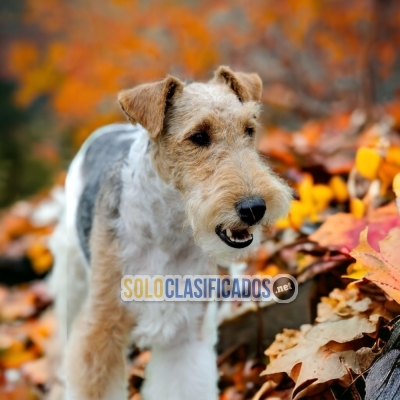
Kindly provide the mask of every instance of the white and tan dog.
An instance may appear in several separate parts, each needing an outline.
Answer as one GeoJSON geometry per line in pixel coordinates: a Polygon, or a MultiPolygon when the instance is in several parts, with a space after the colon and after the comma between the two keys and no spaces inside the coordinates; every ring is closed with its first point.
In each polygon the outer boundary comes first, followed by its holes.
{"type": "Polygon", "coordinates": [[[188,275],[216,273],[215,266],[218,260],[228,261],[242,256],[259,243],[262,226],[270,224],[287,212],[291,196],[290,188],[273,173],[256,150],[254,137],[259,113],[262,84],[258,74],[234,73],[227,67],[220,67],[212,80],[206,83],[184,83],[170,76],[158,82],[142,85],[119,94],[119,103],[132,124],[115,124],[99,129],[87,141],[71,165],[66,184],[67,201],[65,214],[53,238],[52,245],[56,260],[53,282],[58,288],[56,307],[61,321],[62,340],[67,341],[67,331],[72,327],[66,350],[67,400],[127,400],[127,384],[125,370],[125,353],[131,339],[140,347],[152,347],[152,357],[147,369],[142,396],[144,400],[216,400],[218,378],[214,346],[216,342],[216,321],[213,303],[193,302],[122,302],[121,297],[121,278],[125,275],[188,275]]]}

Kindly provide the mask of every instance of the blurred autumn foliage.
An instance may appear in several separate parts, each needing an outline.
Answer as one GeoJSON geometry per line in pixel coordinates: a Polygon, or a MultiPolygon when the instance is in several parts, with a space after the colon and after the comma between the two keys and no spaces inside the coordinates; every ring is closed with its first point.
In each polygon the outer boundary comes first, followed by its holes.
{"type": "Polygon", "coordinates": [[[263,96],[266,120],[270,125],[296,129],[306,119],[317,118],[362,107],[368,110],[372,104],[394,98],[400,79],[400,30],[400,6],[397,0],[233,0],[180,1],[84,0],[75,3],[59,0],[16,0],[1,4],[0,96],[2,124],[0,158],[0,206],[33,192],[39,187],[48,184],[55,171],[65,166],[74,151],[95,127],[121,118],[115,99],[118,90],[146,81],[157,79],[169,73],[183,78],[208,79],[213,68],[220,64],[228,64],[235,70],[258,71],[265,84],[263,96]]]}

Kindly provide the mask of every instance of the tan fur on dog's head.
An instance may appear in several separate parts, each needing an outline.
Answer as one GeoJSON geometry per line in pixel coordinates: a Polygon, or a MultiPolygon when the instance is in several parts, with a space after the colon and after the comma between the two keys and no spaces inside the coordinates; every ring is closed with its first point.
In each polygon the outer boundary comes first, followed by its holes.
{"type": "Polygon", "coordinates": [[[171,184],[181,192],[186,203],[187,216],[197,242],[207,251],[213,254],[230,258],[242,255],[243,251],[229,247],[216,234],[216,229],[251,230],[255,239],[250,247],[254,247],[260,236],[259,226],[271,224],[287,212],[291,196],[291,191],[287,184],[274,174],[256,150],[254,136],[260,111],[260,100],[262,89],[262,82],[257,74],[235,73],[228,67],[221,66],[216,71],[213,79],[206,83],[197,83],[185,84],[172,76],[158,82],[142,85],[130,90],[122,92],[119,96],[121,107],[133,123],[138,122],[148,130],[153,143],[152,154],[154,165],[163,180],[171,184]],[[267,208],[264,216],[256,227],[251,228],[239,218],[236,209],[237,203],[244,198],[255,197],[263,198],[267,208]]]}

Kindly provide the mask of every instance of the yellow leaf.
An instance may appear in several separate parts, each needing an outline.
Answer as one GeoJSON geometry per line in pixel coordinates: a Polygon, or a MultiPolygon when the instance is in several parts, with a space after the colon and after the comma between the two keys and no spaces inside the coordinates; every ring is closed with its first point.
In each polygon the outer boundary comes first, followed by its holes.
{"type": "Polygon", "coordinates": [[[313,186],[311,192],[312,192],[312,196],[314,208],[315,209],[313,210],[318,212],[323,210],[328,206],[330,201],[334,198],[334,194],[332,190],[329,186],[321,184],[318,184],[313,186]]]}
{"type": "Polygon", "coordinates": [[[36,241],[28,248],[27,253],[28,257],[32,259],[35,259],[39,257],[44,254],[47,250],[46,246],[41,242],[40,241],[36,241]]]}
{"type": "Polygon", "coordinates": [[[331,178],[329,182],[329,185],[332,190],[334,194],[335,199],[340,203],[346,202],[348,200],[349,196],[348,190],[346,184],[341,177],[336,175],[331,178]]]}
{"type": "Polygon", "coordinates": [[[278,266],[277,266],[274,264],[269,264],[265,269],[261,271],[261,275],[265,276],[265,275],[273,277],[280,273],[281,271],[278,266]]]}
{"type": "Polygon", "coordinates": [[[53,262],[53,258],[50,252],[48,251],[33,260],[32,261],[32,266],[35,271],[39,274],[41,274],[47,271],[51,268],[53,262]]]}
{"type": "Polygon", "coordinates": [[[46,272],[52,266],[53,260],[52,256],[46,245],[40,240],[36,240],[27,250],[27,256],[31,259],[33,269],[39,274],[46,272]]]}
{"type": "Polygon", "coordinates": [[[373,149],[365,147],[361,147],[357,152],[356,157],[356,168],[359,173],[366,178],[372,180],[376,178],[378,173],[379,168],[381,163],[381,156],[373,149]]]}
{"type": "Polygon", "coordinates": [[[400,173],[399,173],[394,177],[393,184],[393,191],[395,192],[396,196],[396,197],[400,198],[400,173]]]}
{"type": "Polygon", "coordinates": [[[364,278],[368,273],[371,270],[366,267],[360,261],[356,261],[356,262],[350,265],[347,270],[347,275],[343,275],[342,277],[351,279],[360,280],[364,278]]]}
{"type": "Polygon", "coordinates": [[[313,199],[312,191],[313,187],[313,179],[311,175],[307,174],[306,174],[304,178],[300,184],[299,183],[298,190],[299,196],[302,202],[308,203],[312,203],[313,199]]]}
{"type": "Polygon", "coordinates": [[[361,218],[364,216],[365,212],[365,205],[362,200],[361,200],[357,198],[352,198],[350,202],[350,210],[352,215],[356,218],[361,218]]]}
{"type": "Polygon", "coordinates": [[[312,212],[311,204],[310,204],[296,200],[293,200],[291,204],[291,210],[290,208],[289,218],[292,225],[295,229],[299,229],[303,223],[304,219],[312,212]]]}
{"type": "Polygon", "coordinates": [[[275,226],[279,229],[285,229],[291,227],[291,226],[290,222],[289,217],[282,217],[276,221],[275,226]]]}
{"type": "MultiPolygon", "coordinates": [[[[320,216],[315,212],[311,212],[313,213],[310,213],[308,217],[310,221],[310,222],[314,223],[322,221],[321,220],[320,216]]],[[[324,206],[323,208],[325,208],[324,206]]]]}
{"type": "Polygon", "coordinates": [[[23,344],[19,342],[15,342],[12,346],[5,351],[2,355],[0,359],[0,365],[6,368],[19,368],[23,364],[29,361],[34,360],[38,356],[34,349],[26,349],[23,344]]]}

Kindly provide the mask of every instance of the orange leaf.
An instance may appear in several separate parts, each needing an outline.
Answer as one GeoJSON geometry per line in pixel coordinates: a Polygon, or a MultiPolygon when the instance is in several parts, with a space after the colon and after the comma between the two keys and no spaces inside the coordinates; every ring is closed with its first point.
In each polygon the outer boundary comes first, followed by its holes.
{"type": "Polygon", "coordinates": [[[400,257],[400,228],[396,227],[391,230],[386,238],[379,242],[380,253],[378,252],[369,245],[367,238],[368,228],[366,228],[361,232],[359,245],[351,251],[351,255],[366,268],[370,270],[365,278],[375,283],[391,297],[400,304],[400,267],[399,263],[400,257]]]}
{"type": "Polygon", "coordinates": [[[1,356],[0,363],[4,368],[18,368],[23,364],[29,361],[33,360],[37,358],[37,354],[32,347],[32,349],[26,349],[22,343],[16,342],[1,356]]]}
{"type": "Polygon", "coordinates": [[[367,226],[369,227],[368,236],[369,242],[374,249],[379,249],[379,242],[386,237],[389,231],[396,227],[400,227],[400,217],[394,202],[384,207],[381,207],[367,214],[368,216],[361,218],[355,218],[351,213],[339,213],[329,216],[321,227],[309,236],[310,240],[317,242],[321,246],[339,250],[344,249],[348,252],[358,246],[360,233],[367,226]]]}
{"type": "Polygon", "coordinates": [[[386,187],[390,186],[396,174],[400,172],[400,165],[391,164],[387,161],[383,161],[380,167],[378,172],[378,176],[382,183],[386,185],[386,187]]]}

